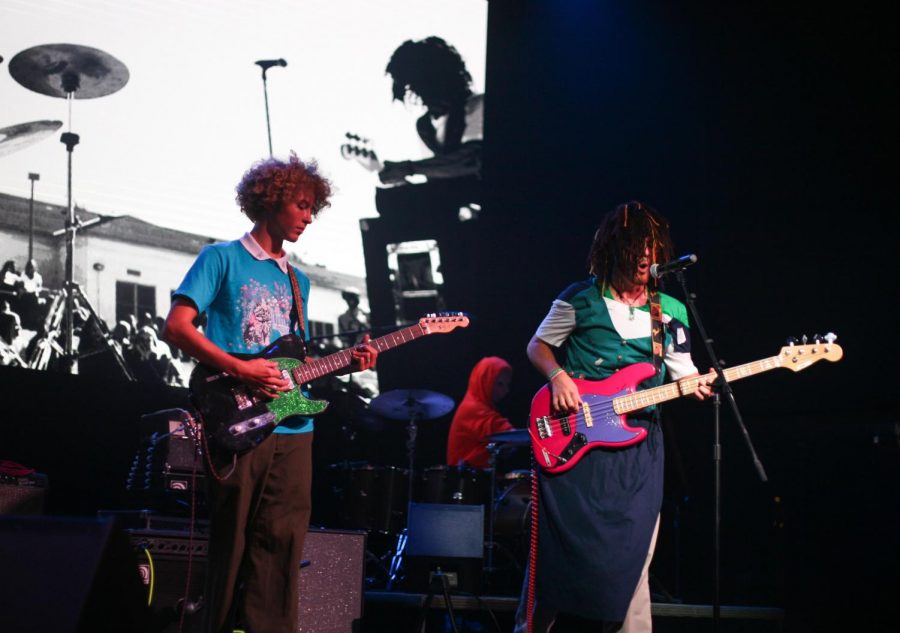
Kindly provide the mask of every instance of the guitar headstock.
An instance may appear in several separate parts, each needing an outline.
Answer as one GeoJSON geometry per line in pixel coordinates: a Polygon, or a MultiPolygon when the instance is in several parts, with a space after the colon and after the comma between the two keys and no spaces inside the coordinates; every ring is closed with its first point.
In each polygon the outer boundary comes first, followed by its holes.
{"type": "Polygon", "coordinates": [[[422,327],[426,334],[446,333],[461,327],[463,328],[469,326],[469,319],[467,315],[461,312],[451,313],[443,313],[428,314],[419,319],[418,323],[422,327]]]}
{"type": "Polygon", "coordinates": [[[840,360],[843,356],[843,349],[834,342],[837,337],[833,333],[829,333],[824,336],[815,335],[810,339],[804,336],[798,341],[790,338],[787,345],[782,347],[778,357],[780,361],[781,366],[796,371],[802,370],[814,363],[823,359],[833,362],[840,360]]]}
{"type": "Polygon", "coordinates": [[[345,135],[347,142],[341,145],[340,149],[342,157],[346,159],[355,161],[370,171],[377,172],[382,171],[383,165],[369,141],[370,140],[348,131],[345,135]]]}

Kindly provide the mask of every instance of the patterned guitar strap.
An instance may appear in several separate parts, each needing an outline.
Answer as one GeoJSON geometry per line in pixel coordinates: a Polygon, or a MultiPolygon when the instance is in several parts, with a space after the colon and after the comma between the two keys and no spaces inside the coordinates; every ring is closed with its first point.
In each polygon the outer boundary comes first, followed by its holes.
{"type": "Polygon", "coordinates": [[[287,269],[290,280],[295,309],[291,317],[292,326],[291,330],[293,333],[293,324],[295,321],[301,334],[300,338],[303,346],[304,357],[308,351],[306,345],[306,341],[304,323],[304,312],[302,296],[296,276],[292,265],[288,261],[287,269]]]}
{"type": "MultiPolygon", "coordinates": [[[[664,326],[662,320],[662,311],[658,291],[655,289],[650,291],[648,299],[650,305],[651,327],[651,338],[653,362],[658,377],[660,374],[665,354],[665,343],[664,326]]],[[[660,422],[660,410],[658,406],[655,411],[656,422],[660,422]]]]}

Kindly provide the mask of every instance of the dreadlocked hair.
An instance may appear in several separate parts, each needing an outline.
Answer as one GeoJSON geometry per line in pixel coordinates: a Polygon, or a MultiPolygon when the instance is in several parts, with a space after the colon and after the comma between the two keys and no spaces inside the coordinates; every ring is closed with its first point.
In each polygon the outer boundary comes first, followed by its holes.
{"type": "Polygon", "coordinates": [[[650,264],[672,260],[674,250],[670,235],[668,221],[654,209],[639,201],[631,201],[619,205],[605,215],[595,233],[588,260],[590,272],[603,284],[621,288],[631,280],[635,272],[636,263],[644,254],[645,248],[649,248],[650,264]]]}

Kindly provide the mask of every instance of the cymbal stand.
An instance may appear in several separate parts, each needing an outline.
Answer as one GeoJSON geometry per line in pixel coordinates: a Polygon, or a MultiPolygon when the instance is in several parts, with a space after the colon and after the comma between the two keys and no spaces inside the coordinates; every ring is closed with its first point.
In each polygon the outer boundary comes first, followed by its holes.
{"type": "MultiPolygon", "coordinates": [[[[411,414],[406,427],[408,436],[406,444],[408,461],[408,509],[413,500],[414,482],[415,452],[417,437],[417,421],[419,414],[411,407],[411,414]]],[[[407,526],[399,532],[396,549],[391,561],[389,576],[386,589],[391,591],[394,581],[398,578],[408,537],[409,508],[407,514],[407,526]]]]}
{"type": "Polygon", "coordinates": [[[408,502],[413,502],[415,453],[417,438],[417,422],[418,414],[414,410],[411,414],[407,427],[408,438],[406,444],[408,460],[408,468],[409,472],[408,483],[408,502]]]}
{"type": "MultiPolygon", "coordinates": [[[[77,73],[64,73],[62,77],[63,87],[66,92],[69,125],[68,130],[61,135],[60,141],[66,146],[67,154],[67,212],[64,230],[66,249],[65,275],[63,289],[65,297],[64,310],[64,337],[62,367],[70,373],[75,369],[74,338],[74,318],[76,295],[82,306],[86,308],[97,323],[108,342],[110,338],[108,330],[74,280],[74,244],[76,231],[83,226],[76,218],[73,199],[72,174],[73,152],[80,139],[79,135],[71,132],[72,103],[80,81],[77,73]]],[[[110,347],[118,364],[129,380],[135,380],[117,349],[110,347]]],[[[99,218],[90,223],[99,222],[99,218]]]]}
{"type": "MultiPolygon", "coordinates": [[[[74,326],[73,322],[74,302],[74,296],[72,289],[74,274],[74,245],[75,233],[77,228],[72,191],[72,167],[74,147],[78,144],[80,139],[77,134],[67,131],[61,135],[60,141],[65,144],[67,151],[67,212],[65,224],[65,234],[66,254],[64,288],[65,296],[64,347],[65,357],[64,364],[69,371],[73,368],[73,342],[74,326]]],[[[74,97],[74,90],[67,89],[67,102],[69,110],[70,130],[71,128],[71,104],[74,97]]]]}
{"type": "Polygon", "coordinates": [[[488,500],[485,510],[488,514],[488,539],[486,543],[486,563],[484,571],[487,574],[493,573],[494,569],[493,565],[494,539],[494,507],[496,492],[496,460],[500,447],[496,442],[489,442],[486,447],[489,452],[489,466],[488,470],[490,478],[490,488],[488,500]]]}

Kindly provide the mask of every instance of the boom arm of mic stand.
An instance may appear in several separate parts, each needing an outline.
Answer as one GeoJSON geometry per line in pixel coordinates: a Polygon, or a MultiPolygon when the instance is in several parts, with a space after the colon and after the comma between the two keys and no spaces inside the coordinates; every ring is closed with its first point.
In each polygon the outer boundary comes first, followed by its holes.
{"type": "Polygon", "coordinates": [[[701,336],[714,369],[718,377],[716,382],[720,391],[724,393],[734,414],[736,421],[750,453],[755,467],[762,481],[768,481],[765,470],[757,455],[752,442],[741,415],[729,383],[725,377],[722,367],[712,347],[712,340],[708,336],[694,301],[694,295],[688,291],[684,271],[678,271],[674,274],[681,284],[685,299],[698,330],[701,336]]]}

